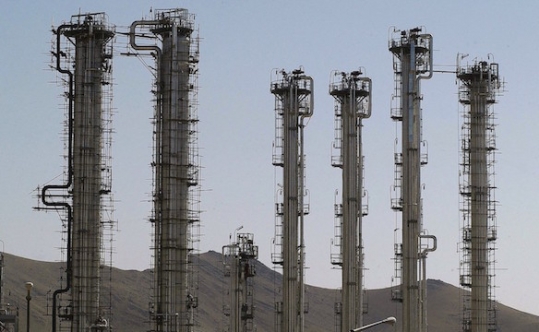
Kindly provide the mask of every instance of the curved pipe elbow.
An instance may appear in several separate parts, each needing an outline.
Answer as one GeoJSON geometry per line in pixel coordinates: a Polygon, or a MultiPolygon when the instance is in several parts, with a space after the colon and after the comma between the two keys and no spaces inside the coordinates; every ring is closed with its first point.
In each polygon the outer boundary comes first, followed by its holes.
{"type": "Polygon", "coordinates": [[[60,72],[60,73],[67,74],[70,76],[70,80],[72,78],[73,74],[69,69],[65,69],[61,68],[61,64],[60,57],[61,52],[60,48],[61,46],[60,39],[62,34],[61,31],[73,26],[72,24],[62,24],[55,31],[57,39],[56,50],[56,70],[60,72]]]}
{"type": "Polygon", "coordinates": [[[160,22],[155,20],[145,21],[147,20],[137,20],[132,23],[130,27],[130,31],[129,36],[130,40],[130,44],[133,49],[137,50],[156,51],[156,52],[158,56],[159,57],[161,53],[161,49],[157,46],[153,45],[137,45],[135,37],[135,33],[137,26],[155,26],[159,24],[160,24],[160,22]]]}
{"type": "Polygon", "coordinates": [[[426,255],[428,252],[432,252],[436,251],[437,247],[437,240],[436,236],[432,235],[421,235],[418,237],[422,238],[431,239],[433,240],[433,244],[432,248],[426,248],[422,251],[422,255],[426,255]]]}
{"type": "Polygon", "coordinates": [[[367,111],[363,117],[364,118],[370,118],[372,114],[372,79],[368,77],[363,77],[359,80],[362,81],[367,82],[369,90],[368,104],[368,108],[367,111]]]}
{"type": "Polygon", "coordinates": [[[419,36],[428,40],[429,40],[429,70],[427,75],[425,76],[421,76],[418,78],[423,79],[428,79],[432,78],[433,74],[433,38],[431,34],[422,34],[419,36]]]}
{"type": "Polygon", "coordinates": [[[313,115],[314,107],[314,81],[312,77],[308,76],[303,76],[302,78],[307,80],[310,82],[309,86],[311,90],[310,91],[310,98],[309,111],[306,113],[301,115],[301,118],[311,117],[313,115]]]}

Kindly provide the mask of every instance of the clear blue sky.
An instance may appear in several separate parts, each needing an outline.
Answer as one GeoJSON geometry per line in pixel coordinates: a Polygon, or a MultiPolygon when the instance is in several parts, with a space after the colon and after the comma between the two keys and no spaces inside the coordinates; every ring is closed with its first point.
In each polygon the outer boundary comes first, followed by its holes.
{"type": "MultiPolygon", "coordinates": [[[[351,71],[363,66],[373,82],[373,117],[364,121],[365,185],[369,193],[369,216],[364,219],[364,239],[367,288],[390,287],[393,270],[393,230],[400,222],[390,208],[390,187],[393,181],[395,126],[388,115],[393,86],[392,58],[387,46],[391,26],[403,29],[424,26],[434,39],[434,62],[436,70],[453,70],[458,51],[483,60],[492,53],[506,82],[506,91],[497,104],[497,154],[496,178],[498,206],[497,300],[518,309],[538,314],[536,281],[539,270],[536,255],[539,251],[536,195],[539,191],[538,152],[534,144],[539,138],[539,103],[536,59],[539,3],[496,1],[201,1],[5,1],[0,4],[0,38],[2,45],[0,75],[0,160],[0,237],[7,252],[39,260],[59,261],[60,223],[57,214],[32,211],[37,202],[34,189],[61,175],[64,166],[62,137],[63,111],[59,106],[62,89],[54,84],[56,74],[47,69],[50,62],[51,25],[58,25],[80,12],[106,12],[118,31],[125,32],[132,21],[148,15],[150,8],[186,8],[195,14],[201,37],[199,112],[203,178],[201,251],[220,250],[236,227],[255,234],[262,262],[270,265],[271,238],[274,234],[274,171],[271,160],[274,131],[274,100],[269,90],[271,68],[294,69],[301,65],[315,81],[315,112],[306,129],[307,185],[311,193],[311,213],[306,219],[307,283],[336,288],[341,280],[339,272],[330,268],[329,252],[333,229],[334,190],[340,187],[340,172],[329,165],[333,138],[333,98],[327,93],[331,70],[351,71]]],[[[122,269],[150,268],[150,215],[152,126],[151,75],[136,59],[119,56],[126,48],[127,38],[118,35],[115,42],[114,75],[115,131],[113,153],[114,194],[117,224],[114,264],[122,269]]],[[[460,226],[458,184],[459,108],[453,74],[435,74],[431,80],[422,82],[423,136],[429,143],[429,163],[423,170],[424,227],[438,238],[438,250],[428,256],[428,277],[458,285],[460,226]]]]}

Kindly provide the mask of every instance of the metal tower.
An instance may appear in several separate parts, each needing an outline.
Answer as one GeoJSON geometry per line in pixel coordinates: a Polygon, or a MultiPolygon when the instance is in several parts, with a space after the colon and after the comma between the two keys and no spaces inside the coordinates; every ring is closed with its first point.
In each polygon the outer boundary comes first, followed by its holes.
{"type": "Polygon", "coordinates": [[[313,116],[313,79],[305,75],[302,68],[289,73],[283,70],[276,70],[271,80],[271,93],[275,95],[276,136],[274,144],[273,165],[283,168],[283,179],[282,188],[277,190],[276,215],[276,232],[274,240],[274,252],[272,256],[273,263],[282,266],[283,270],[282,295],[282,301],[276,303],[276,331],[285,332],[300,332],[304,330],[304,315],[307,310],[304,297],[304,264],[305,260],[304,223],[304,217],[309,211],[309,206],[305,202],[308,193],[305,188],[304,180],[305,156],[303,150],[304,144],[303,135],[305,126],[304,119],[313,116]]]}
{"type": "MultiPolygon", "coordinates": [[[[457,63],[457,77],[459,81],[459,101],[464,107],[462,127],[461,164],[460,185],[462,221],[462,229],[460,285],[472,291],[463,294],[463,321],[462,330],[466,332],[491,332],[497,330],[496,311],[496,303],[494,298],[495,256],[497,233],[494,173],[495,153],[496,149],[495,136],[494,112],[492,107],[501,88],[498,71],[498,64],[484,61],[476,61],[471,65],[462,67],[457,63]]],[[[460,55],[457,60],[461,61],[460,55]]]]}
{"type": "Polygon", "coordinates": [[[363,76],[361,71],[354,71],[350,73],[336,71],[332,73],[332,81],[329,87],[329,92],[335,99],[335,141],[333,145],[338,154],[332,158],[332,166],[342,168],[342,195],[340,204],[335,204],[335,235],[334,244],[340,252],[331,255],[331,263],[342,267],[342,281],[341,302],[336,304],[337,327],[335,332],[347,332],[359,326],[363,326],[362,318],[364,309],[363,268],[362,219],[367,213],[367,206],[363,204],[363,199],[366,195],[363,186],[362,124],[362,119],[371,117],[371,94],[372,84],[371,79],[363,76]]]}
{"type": "Polygon", "coordinates": [[[154,228],[154,280],[153,299],[150,310],[153,331],[187,332],[193,331],[195,324],[195,309],[198,305],[198,299],[196,295],[196,284],[191,255],[195,245],[200,212],[198,207],[200,188],[198,184],[199,159],[197,145],[197,114],[196,110],[198,47],[198,39],[191,36],[194,30],[194,16],[185,9],[157,10],[153,20],[142,20],[133,22],[130,29],[130,43],[133,49],[141,51],[149,51],[156,58],[155,83],[155,93],[156,99],[154,119],[154,183],[152,223],[154,228]],[[154,41],[161,40],[161,45],[138,44],[137,39],[148,41],[147,36],[154,36],[154,41]]]}
{"type": "Polygon", "coordinates": [[[228,295],[228,306],[225,306],[225,314],[229,319],[228,332],[251,332],[255,330],[253,323],[255,310],[254,299],[254,278],[256,274],[256,260],[258,257],[258,246],[254,245],[254,235],[250,233],[239,233],[235,242],[223,247],[223,260],[225,271],[225,277],[230,277],[228,295]]]}
{"type": "Polygon", "coordinates": [[[65,183],[61,185],[47,185],[43,187],[40,196],[45,207],[41,209],[65,210],[67,215],[64,225],[67,229],[66,268],[66,286],[54,292],[52,310],[53,319],[52,330],[55,332],[57,319],[70,323],[69,331],[104,331],[109,329],[108,318],[110,305],[103,305],[101,295],[107,281],[104,272],[110,273],[111,262],[103,255],[107,245],[103,240],[105,228],[113,222],[105,217],[111,186],[110,148],[111,140],[111,71],[112,45],[109,44],[114,36],[114,29],[107,24],[107,16],[103,13],[89,13],[72,16],[71,21],[58,27],[54,32],[56,36],[56,48],[52,53],[56,63],[55,69],[61,74],[67,75],[67,91],[65,96],[68,106],[66,123],[67,127],[67,169],[65,183]],[[70,297],[68,304],[59,302],[61,293],[68,293],[70,297]]]}
{"type": "Polygon", "coordinates": [[[18,310],[13,310],[10,305],[5,303],[4,300],[4,252],[0,252],[0,332],[18,332],[18,310]]]}
{"type": "Polygon", "coordinates": [[[393,299],[402,303],[403,332],[412,332],[423,331],[425,318],[424,311],[420,306],[422,298],[419,263],[421,257],[422,217],[422,206],[420,169],[427,161],[426,154],[422,154],[421,148],[426,146],[421,136],[421,111],[420,102],[422,98],[420,91],[420,80],[432,78],[433,68],[432,63],[432,36],[422,32],[423,28],[415,28],[408,31],[395,31],[389,42],[389,49],[393,54],[393,67],[395,74],[395,91],[391,113],[391,119],[402,122],[401,131],[401,152],[395,152],[395,183],[393,189],[395,195],[392,199],[392,209],[402,213],[402,243],[395,243],[395,277],[400,284],[400,289],[395,289],[392,294],[393,299]]]}

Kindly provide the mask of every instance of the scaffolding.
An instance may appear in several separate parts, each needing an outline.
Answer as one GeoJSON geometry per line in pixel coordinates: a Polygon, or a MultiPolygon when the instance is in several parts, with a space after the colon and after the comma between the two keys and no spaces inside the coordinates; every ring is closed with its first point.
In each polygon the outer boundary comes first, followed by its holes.
{"type": "Polygon", "coordinates": [[[197,276],[194,270],[193,257],[198,241],[200,214],[199,204],[200,200],[199,170],[197,97],[198,93],[198,37],[193,37],[194,27],[194,16],[185,9],[173,9],[171,10],[155,10],[153,19],[134,21],[130,29],[130,45],[136,51],[148,51],[156,60],[154,91],[155,97],[154,122],[154,152],[153,207],[151,220],[154,229],[153,238],[154,279],[153,286],[153,296],[150,306],[151,331],[179,331],[184,332],[193,331],[196,325],[196,309],[198,305],[197,288],[197,276]],[[137,42],[144,39],[143,45],[137,42]]]}
{"type": "Polygon", "coordinates": [[[462,332],[490,332],[497,331],[495,291],[495,258],[497,231],[494,171],[496,148],[495,139],[495,114],[492,106],[496,101],[496,96],[500,91],[502,85],[499,79],[498,64],[485,61],[476,61],[471,65],[461,66],[460,62],[465,56],[458,55],[457,72],[459,101],[463,107],[461,133],[460,194],[461,198],[462,230],[460,277],[460,285],[469,291],[463,292],[462,332]]]}
{"type": "Polygon", "coordinates": [[[112,181],[111,162],[112,127],[112,41],[115,27],[108,25],[106,13],[87,13],[72,16],[70,21],[53,30],[56,40],[51,51],[54,69],[61,75],[60,82],[67,90],[63,96],[66,105],[65,138],[67,166],[64,175],[64,185],[45,185],[39,194],[43,206],[38,205],[37,209],[58,211],[62,219],[66,245],[61,249],[66,256],[65,281],[61,278],[61,288],[55,291],[52,300],[52,332],[57,331],[57,319],[61,320],[58,329],[73,331],[106,331],[110,330],[111,307],[112,231],[114,223],[111,190],[112,181]],[[61,297],[66,292],[69,299],[61,297]]]}
{"type": "Polygon", "coordinates": [[[398,136],[395,142],[395,177],[392,189],[391,208],[402,215],[400,241],[397,226],[395,233],[395,275],[394,280],[399,284],[392,292],[392,299],[402,303],[402,324],[404,332],[426,331],[426,305],[422,306],[426,299],[426,274],[420,272],[425,269],[424,264],[420,266],[420,259],[425,259],[427,252],[435,250],[435,246],[430,248],[422,248],[429,245],[420,243],[422,238],[435,242],[435,236],[425,236],[422,223],[421,174],[420,168],[427,163],[427,156],[421,152],[426,148],[426,142],[422,140],[420,80],[431,78],[433,73],[432,46],[432,36],[423,32],[423,28],[416,28],[406,31],[394,29],[389,41],[389,49],[393,56],[393,67],[395,75],[395,91],[393,96],[390,115],[393,120],[401,123],[400,152],[398,136]]]}
{"type": "Polygon", "coordinates": [[[335,303],[336,327],[335,332],[346,332],[363,325],[364,300],[363,273],[362,219],[367,213],[367,206],[363,204],[363,199],[366,195],[363,185],[362,124],[362,120],[371,116],[371,100],[372,82],[370,78],[362,76],[362,70],[349,73],[334,71],[331,76],[332,80],[329,87],[329,92],[335,99],[335,140],[333,147],[336,153],[332,154],[332,166],[342,168],[342,189],[341,202],[335,204],[335,236],[333,243],[337,253],[331,255],[331,263],[342,268],[342,285],[340,302],[335,303]]]}
{"type": "Polygon", "coordinates": [[[224,331],[233,332],[251,332],[255,331],[254,322],[255,311],[254,298],[254,278],[256,275],[256,264],[258,256],[258,246],[254,245],[254,235],[250,233],[238,233],[235,242],[223,247],[223,255],[224,273],[225,277],[229,278],[229,287],[227,291],[227,303],[224,307],[224,313],[228,318],[228,328],[224,331]]]}
{"type": "Polygon", "coordinates": [[[305,300],[304,270],[305,266],[304,216],[309,213],[308,192],[305,188],[305,172],[304,137],[305,119],[311,117],[313,113],[313,79],[305,74],[301,68],[290,72],[283,70],[275,70],[272,75],[270,90],[275,96],[276,135],[274,144],[273,165],[282,168],[283,182],[277,192],[275,218],[276,216],[274,246],[272,260],[275,265],[282,266],[283,271],[282,292],[282,301],[276,302],[276,323],[275,330],[279,332],[302,332],[304,328],[304,316],[308,309],[308,305],[305,300]]]}

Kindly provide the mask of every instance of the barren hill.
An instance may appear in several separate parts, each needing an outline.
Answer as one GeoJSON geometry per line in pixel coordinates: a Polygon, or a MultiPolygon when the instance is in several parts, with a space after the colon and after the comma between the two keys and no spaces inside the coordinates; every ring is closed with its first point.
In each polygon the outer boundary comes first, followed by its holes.
{"type": "MultiPolygon", "coordinates": [[[[5,254],[4,284],[5,302],[10,303],[13,308],[19,308],[20,322],[20,331],[26,330],[26,291],[24,285],[25,281],[32,281],[34,285],[31,306],[31,326],[33,332],[51,331],[50,294],[59,287],[59,278],[62,274],[62,264],[35,261],[11,255],[5,254]]],[[[117,332],[148,331],[148,304],[150,300],[150,288],[152,275],[150,270],[142,271],[113,269],[112,311],[111,324],[117,332]]],[[[211,251],[195,257],[199,272],[199,286],[198,331],[205,332],[223,331],[225,321],[223,311],[225,282],[223,276],[221,254],[211,251]]],[[[460,331],[461,289],[439,280],[428,280],[428,313],[429,331],[444,332],[460,331]]],[[[255,280],[255,295],[256,301],[255,322],[258,332],[274,331],[274,289],[279,286],[281,275],[260,263],[257,267],[257,276],[255,280]]],[[[334,303],[338,293],[334,290],[326,289],[308,285],[307,294],[309,305],[309,312],[306,316],[306,331],[313,332],[334,331],[334,303]]],[[[526,332],[539,330],[539,317],[498,304],[499,331],[526,332]]],[[[389,316],[395,316],[399,322],[399,307],[390,300],[390,288],[367,290],[368,304],[368,312],[364,319],[366,323],[377,321],[389,316]]],[[[394,328],[387,326],[380,326],[369,331],[400,331],[398,323],[394,328]]]]}

